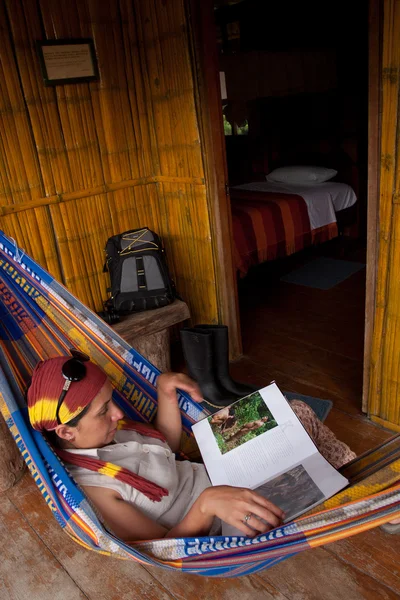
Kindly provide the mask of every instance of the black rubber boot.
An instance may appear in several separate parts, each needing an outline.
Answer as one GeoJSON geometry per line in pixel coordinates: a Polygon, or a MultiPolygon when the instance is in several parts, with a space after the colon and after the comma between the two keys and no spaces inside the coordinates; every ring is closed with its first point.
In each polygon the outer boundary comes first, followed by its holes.
{"type": "Polygon", "coordinates": [[[241,398],[259,389],[257,386],[238,382],[232,379],[229,372],[229,346],[228,327],[224,325],[214,325],[200,324],[193,328],[197,331],[212,332],[214,363],[214,369],[217,382],[225,389],[241,398]]]}
{"type": "Polygon", "coordinates": [[[182,328],[180,332],[184,357],[186,362],[189,374],[199,385],[203,396],[209,406],[204,405],[213,412],[217,409],[231,404],[238,399],[238,395],[224,389],[218,382],[215,377],[213,350],[213,337],[211,332],[205,331],[200,331],[189,328],[182,328]]]}

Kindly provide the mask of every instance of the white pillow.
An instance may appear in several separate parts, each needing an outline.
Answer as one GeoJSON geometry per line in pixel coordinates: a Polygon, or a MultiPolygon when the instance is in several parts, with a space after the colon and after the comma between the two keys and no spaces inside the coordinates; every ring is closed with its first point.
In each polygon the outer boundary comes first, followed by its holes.
{"type": "Polygon", "coordinates": [[[299,184],[306,183],[322,183],[331,179],[337,175],[337,171],[333,169],[314,166],[289,166],[287,167],[282,167],[274,170],[266,176],[266,180],[270,182],[275,182],[299,184]]]}

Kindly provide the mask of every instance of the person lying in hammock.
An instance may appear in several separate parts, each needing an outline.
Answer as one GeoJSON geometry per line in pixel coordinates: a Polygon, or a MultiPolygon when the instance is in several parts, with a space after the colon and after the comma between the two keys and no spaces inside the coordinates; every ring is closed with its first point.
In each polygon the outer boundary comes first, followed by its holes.
{"type": "MultiPolygon", "coordinates": [[[[33,428],[46,434],[58,455],[66,463],[71,474],[84,491],[98,512],[105,525],[116,535],[127,541],[156,539],[166,537],[177,538],[219,534],[221,519],[250,536],[257,535],[279,525],[285,515],[279,508],[255,492],[248,489],[228,486],[212,486],[203,465],[174,459],[179,448],[182,426],[177,397],[177,388],[189,393],[195,401],[202,402],[198,385],[184,374],[166,373],[157,378],[158,410],[153,426],[124,420],[124,415],[112,399],[113,388],[105,373],[93,363],[83,358],[58,357],[42,361],[35,368],[27,395],[29,418],[33,428]]],[[[354,458],[355,454],[318,420],[314,412],[303,401],[291,401],[291,406],[325,458],[337,468],[354,458]]]]}

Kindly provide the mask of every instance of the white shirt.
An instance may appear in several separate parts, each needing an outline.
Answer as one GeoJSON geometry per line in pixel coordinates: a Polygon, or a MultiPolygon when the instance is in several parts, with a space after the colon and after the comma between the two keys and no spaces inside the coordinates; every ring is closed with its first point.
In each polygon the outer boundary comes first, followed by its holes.
{"type": "MultiPolygon", "coordinates": [[[[68,469],[73,477],[80,485],[111,488],[120,494],[123,500],[132,504],[148,517],[167,528],[171,528],[180,522],[189,510],[202,491],[211,486],[204,465],[185,461],[177,461],[167,443],[157,439],[143,435],[135,431],[121,430],[116,433],[113,444],[100,448],[69,450],[67,451],[75,454],[92,457],[121,466],[167,489],[169,493],[158,502],[154,502],[130,485],[112,477],[80,467],[68,464],[68,469]]],[[[219,519],[215,519],[210,533],[216,533],[220,527],[219,519]]]]}

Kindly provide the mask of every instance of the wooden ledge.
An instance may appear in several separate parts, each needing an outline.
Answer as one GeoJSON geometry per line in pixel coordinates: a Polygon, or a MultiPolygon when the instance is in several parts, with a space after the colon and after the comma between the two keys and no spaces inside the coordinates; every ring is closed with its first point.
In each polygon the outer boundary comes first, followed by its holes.
{"type": "Polygon", "coordinates": [[[173,303],[161,308],[134,313],[121,317],[120,321],[112,326],[114,330],[129,342],[134,339],[142,336],[146,336],[157,333],[183,321],[190,318],[190,314],[189,309],[186,303],[180,300],[176,299],[173,303]]]}

